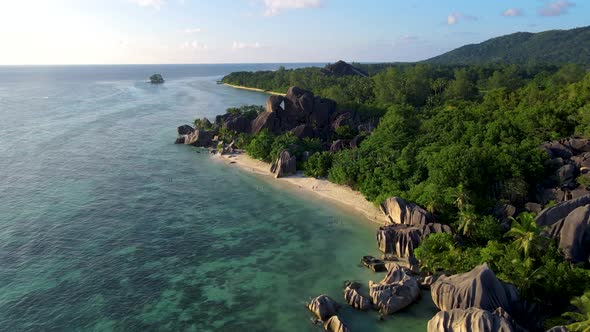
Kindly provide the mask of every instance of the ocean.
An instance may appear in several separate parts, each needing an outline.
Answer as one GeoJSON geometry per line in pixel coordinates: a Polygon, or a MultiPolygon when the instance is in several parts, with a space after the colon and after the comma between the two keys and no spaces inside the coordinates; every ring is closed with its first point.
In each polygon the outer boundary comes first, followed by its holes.
{"type": "MultiPolygon", "coordinates": [[[[304,302],[324,292],[343,304],[342,287],[345,280],[357,280],[367,287],[368,280],[379,281],[384,275],[374,274],[359,264],[360,257],[367,254],[378,255],[375,238],[376,225],[318,200],[276,187],[273,183],[212,159],[205,150],[174,144],[177,126],[205,116],[212,119],[230,107],[248,104],[265,104],[266,95],[215,84],[222,76],[233,71],[278,69],[279,64],[246,65],[58,66],[0,67],[0,331],[237,331],[322,331],[321,327],[312,325],[304,302]],[[152,73],[162,73],[167,83],[155,86],[145,82],[152,73]]],[[[345,306],[340,314],[352,331],[424,331],[428,320],[436,313],[427,295],[419,303],[381,323],[376,312],[361,313],[345,306]]]]}

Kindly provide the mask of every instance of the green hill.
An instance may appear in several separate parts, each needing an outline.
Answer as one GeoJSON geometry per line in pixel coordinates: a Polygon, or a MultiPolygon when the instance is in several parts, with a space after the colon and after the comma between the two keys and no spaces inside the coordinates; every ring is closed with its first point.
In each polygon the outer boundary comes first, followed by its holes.
{"type": "Polygon", "coordinates": [[[553,30],[537,33],[530,33],[520,32],[491,39],[479,44],[467,45],[424,61],[426,63],[449,65],[462,64],[468,65],[475,64],[504,63],[515,63],[519,64],[532,63],[543,63],[556,64],[569,63],[590,64],[590,27],[567,30],[553,30]]]}

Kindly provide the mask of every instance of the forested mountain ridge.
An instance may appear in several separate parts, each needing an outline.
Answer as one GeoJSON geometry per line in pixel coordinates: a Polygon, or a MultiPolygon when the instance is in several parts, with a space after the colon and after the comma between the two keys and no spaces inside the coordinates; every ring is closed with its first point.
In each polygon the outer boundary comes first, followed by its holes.
{"type": "Polygon", "coordinates": [[[590,64],[590,26],[568,30],[553,30],[536,33],[519,32],[491,39],[481,43],[466,45],[451,51],[424,61],[425,63],[447,65],[467,65],[496,63],[511,64],[543,63],[556,64],[569,63],[590,64]]]}

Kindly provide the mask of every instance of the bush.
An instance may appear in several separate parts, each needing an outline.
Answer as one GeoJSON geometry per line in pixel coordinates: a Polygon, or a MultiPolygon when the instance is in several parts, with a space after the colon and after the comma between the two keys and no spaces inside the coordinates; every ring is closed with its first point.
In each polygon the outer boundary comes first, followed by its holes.
{"type": "Polygon", "coordinates": [[[297,155],[299,151],[294,151],[293,147],[294,148],[298,142],[298,138],[294,136],[291,132],[287,132],[277,137],[276,137],[272,144],[270,153],[269,158],[271,162],[272,162],[278,158],[280,154],[283,150],[289,150],[292,154],[297,155]]]}
{"type": "Polygon", "coordinates": [[[332,161],[333,155],[329,152],[323,152],[319,153],[316,153],[310,156],[308,160],[304,164],[304,174],[307,176],[318,178],[327,176],[330,168],[332,165],[332,161]]]}
{"type": "Polygon", "coordinates": [[[328,177],[330,181],[339,184],[354,186],[356,182],[357,176],[359,171],[358,164],[355,159],[356,159],[356,150],[344,150],[337,153],[333,156],[332,168],[330,169],[328,177]]]}
{"type": "Polygon", "coordinates": [[[358,131],[353,128],[349,126],[339,126],[335,131],[336,138],[339,139],[351,139],[355,137],[358,133],[358,131]]]}
{"type": "Polygon", "coordinates": [[[265,110],[263,106],[255,105],[245,105],[238,107],[228,108],[225,113],[228,113],[236,115],[245,115],[248,119],[253,120],[262,112],[266,111],[265,110]]]}
{"type": "Polygon", "coordinates": [[[270,157],[271,151],[275,137],[265,129],[256,135],[253,136],[250,142],[246,147],[246,151],[251,157],[268,162],[272,162],[270,157]]]}
{"type": "Polygon", "coordinates": [[[582,174],[576,178],[576,182],[580,185],[586,187],[590,186],[590,175],[588,174],[582,174]]]}
{"type": "Polygon", "coordinates": [[[484,245],[491,241],[500,241],[502,238],[502,230],[500,222],[492,216],[482,216],[473,226],[473,230],[471,238],[477,243],[484,245]]]}
{"type": "Polygon", "coordinates": [[[194,121],[194,125],[195,129],[200,130],[209,130],[213,129],[213,124],[210,122],[205,118],[201,119],[195,119],[194,121]]]}
{"type": "Polygon", "coordinates": [[[457,260],[453,257],[456,252],[456,242],[452,235],[445,233],[435,233],[426,238],[414,252],[415,257],[420,261],[422,268],[432,273],[441,270],[447,271],[453,269],[452,263],[457,260]]]}
{"type": "Polygon", "coordinates": [[[302,151],[306,151],[310,153],[310,155],[319,152],[323,151],[323,147],[321,142],[320,139],[316,138],[304,138],[300,143],[300,150],[302,151]]]}

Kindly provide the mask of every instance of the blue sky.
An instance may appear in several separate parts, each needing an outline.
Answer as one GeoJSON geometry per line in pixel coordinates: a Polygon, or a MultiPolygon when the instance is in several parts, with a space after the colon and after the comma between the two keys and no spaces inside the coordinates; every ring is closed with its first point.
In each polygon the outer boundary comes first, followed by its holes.
{"type": "Polygon", "coordinates": [[[569,29],[590,24],[590,3],[585,0],[324,0],[0,0],[0,40],[3,44],[0,54],[0,64],[212,63],[277,62],[332,62],[338,60],[373,62],[421,60],[469,43],[476,43],[497,36],[519,31],[535,32],[552,29],[569,29]]]}

